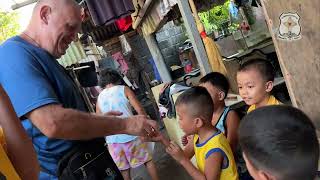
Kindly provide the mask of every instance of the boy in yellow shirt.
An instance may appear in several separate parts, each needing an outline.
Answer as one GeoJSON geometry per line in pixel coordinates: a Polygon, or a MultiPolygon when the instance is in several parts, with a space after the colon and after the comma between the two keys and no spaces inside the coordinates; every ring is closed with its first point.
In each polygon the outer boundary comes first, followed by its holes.
{"type": "Polygon", "coordinates": [[[179,96],[175,104],[177,113],[179,117],[179,125],[186,135],[194,135],[193,143],[188,143],[184,151],[179,146],[172,142],[171,143],[162,136],[156,138],[167,146],[166,151],[177,161],[183,166],[193,179],[202,180],[202,179],[227,180],[238,180],[238,176],[236,164],[228,141],[221,131],[214,127],[211,122],[214,106],[210,95],[204,87],[192,87],[179,96]],[[193,156],[195,154],[198,169],[194,166],[190,160],[193,156]]]}
{"type": "Polygon", "coordinates": [[[277,100],[274,96],[270,94],[273,88],[273,83],[275,75],[274,70],[272,65],[269,61],[261,59],[255,59],[246,62],[241,65],[237,73],[237,81],[240,95],[243,99],[246,104],[250,106],[247,112],[249,113],[257,108],[269,105],[278,105],[282,103],[277,100]]]}

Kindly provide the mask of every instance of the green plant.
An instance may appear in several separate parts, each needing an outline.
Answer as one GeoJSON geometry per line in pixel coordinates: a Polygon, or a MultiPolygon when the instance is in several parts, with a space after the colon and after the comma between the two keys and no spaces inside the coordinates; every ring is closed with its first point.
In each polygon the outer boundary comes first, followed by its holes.
{"type": "Polygon", "coordinates": [[[0,43],[4,42],[7,39],[17,34],[18,34],[20,26],[19,27],[18,20],[18,14],[15,12],[0,12],[0,43]]]}
{"type": "Polygon", "coordinates": [[[199,13],[199,16],[201,20],[204,25],[205,29],[208,34],[210,34],[214,31],[220,31],[224,29],[229,29],[227,30],[234,31],[238,26],[239,25],[235,23],[229,24],[230,21],[229,16],[229,7],[230,1],[228,0],[223,5],[217,6],[216,6],[208,11],[199,13]],[[226,25],[226,24],[228,24],[227,28],[226,25]]]}

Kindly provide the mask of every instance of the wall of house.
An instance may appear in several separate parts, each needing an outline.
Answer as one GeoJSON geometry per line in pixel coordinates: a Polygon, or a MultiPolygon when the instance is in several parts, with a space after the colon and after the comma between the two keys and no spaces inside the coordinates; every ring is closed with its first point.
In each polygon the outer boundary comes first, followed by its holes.
{"type": "Polygon", "coordinates": [[[156,34],[156,39],[163,55],[166,63],[169,67],[173,65],[180,65],[179,54],[178,52],[179,48],[188,38],[186,34],[186,30],[184,29],[183,25],[177,26],[172,22],[174,21],[170,21],[159,30],[156,34]]]}

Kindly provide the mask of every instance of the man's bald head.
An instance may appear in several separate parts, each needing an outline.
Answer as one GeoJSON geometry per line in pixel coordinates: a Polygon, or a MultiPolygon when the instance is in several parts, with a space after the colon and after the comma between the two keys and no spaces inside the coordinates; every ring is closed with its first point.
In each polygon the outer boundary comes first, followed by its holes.
{"type": "Polygon", "coordinates": [[[66,5],[79,6],[76,1],[72,0],[38,0],[36,4],[36,6],[38,6],[42,4],[48,4],[46,5],[50,4],[63,5],[65,6],[66,5]]]}
{"type": "Polygon", "coordinates": [[[35,6],[34,11],[35,13],[38,10],[40,10],[42,6],[48,6],[52,8],[54,10],[62,10],[66,8],[66,7],[71,8],[75,10],[79,10],[80,12],[80,7],[77,3],[76,1],[72,0],[38,0],[35,6]]]}
{"type": "Polygon", "coordinates": [[[76,37],[78,32],[80,31],[81,23],[81,9],[79,5],[73,0],[39,0],[36,5],[34,9],[30,24],[24,33],[29,35],[26,37],[31,37],[33,42],[36,42],[36,45],[44,49],[56,58],[60,58],[65,53],[68,46],[76,37]]]}

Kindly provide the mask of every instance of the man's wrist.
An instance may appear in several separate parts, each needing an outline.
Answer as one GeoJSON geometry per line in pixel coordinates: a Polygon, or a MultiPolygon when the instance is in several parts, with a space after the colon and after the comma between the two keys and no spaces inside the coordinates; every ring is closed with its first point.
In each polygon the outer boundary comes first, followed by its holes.
{"type": "Polygon", "coordinates": [[[129,125],[130,123],[129,118],[125,118],[113,117],[119,122],[118,126],[119,125],[120,132],[118,133],[123,134],[127,134],[129,133],[129,129],[130,125],[129,125]]]}

